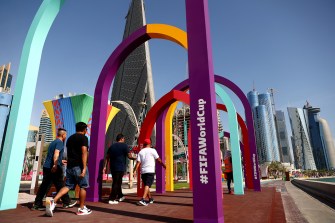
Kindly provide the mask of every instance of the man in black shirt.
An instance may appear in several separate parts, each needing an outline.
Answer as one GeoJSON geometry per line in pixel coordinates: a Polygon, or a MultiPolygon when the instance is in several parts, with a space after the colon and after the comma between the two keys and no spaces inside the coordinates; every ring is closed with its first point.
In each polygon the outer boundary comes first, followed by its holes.
{"type": "Polygon", "coordinates": [[[79,200],[80,208],[78,208],[77,215],[87,215],[93,212],[84,205],[86,197],[86,190],[89,186],[89,174],[87,166],[88,154],[88,139],[85,135],[87,131],[87,125],[81,121],[76,124],[76,133],[69,137],[66,144],[67,148],[67,156],[68,158],[66,174],[66,186],[61,189],[54,199],[47,200],[46,205],[46,216],[53,216],[53,212],[56,203],[60,198],[63,194],[68,193],[69,190],[74,190],[76,185],[80,186],[79,200]]]}
{"type": "Polygon", "coordinates": [[[117,142],[112,145],[108,150],[106,157],[103,171],[106,172],[106,168],[109,161],[110,165],[110,169],[112,176],[113,180],[112,185],[112,189],[111,193],[109,197],[109,204],[117,204],[125,199],[125,198],[122,192],[122,178],[126,169],[126,160],[127,156],[129,159],[136,160],[131,155],[127,144],[123,142],[126,140],[122,134],[118,134],[116,138],[117,142]],[[118,201],[116,200],[118,197],[118,201]]]}

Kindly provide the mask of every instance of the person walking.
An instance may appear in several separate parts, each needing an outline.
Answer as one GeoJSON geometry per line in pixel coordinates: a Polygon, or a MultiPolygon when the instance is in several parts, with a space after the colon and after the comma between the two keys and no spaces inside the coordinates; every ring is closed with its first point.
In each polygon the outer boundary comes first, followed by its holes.
{"type": "Polygon", "coordinates": [[[76,125],[76,133],[69,137],[66,144],[67,148],[67,154],[68,162],[67,160],[66,181],[65,186],[58,192],[54,199],[47,200],[46,204],[46,215],[52,217],[57,201],[65,194],[70,190],[74,190],[77,184],[80,188],[79,197],[79,203],[80,207],[78,208],[77,215],[87,215],[93,212],[85,206],[86,190],[89,186],[89,173],[87,165],[88,155],[88,139],[85,135],[87,131],[87,125],[83,122],[78,122],[76,125]]]}
{"type": "Polygon", "coordinates": [[[134,169],[135,174],[137,170],[140,165],[141,165],[141,178],[143,182],[145,187],[144,189],[144,193],[142,198],[139,202],[140,205],[147,206],[149,202],[150,203],[154,203],[154,200],[150,192],[150,188],[154,181],[155,169],[155,163],[156,161],[166,169],[166,166],[159,157],[158,153],[155,149],[151,147],[151,140],[149,139],[145,139],[143,144],[144,148],[140,150],[139,155],[138,153],[137,161],[136,165],[134,169]],[[149,200],[147,203],[145,200],[148,195],[149,200]]]}
{"type": "Polygon", "coordinates": [[[229,194],[233,193],[231,191],[231,182],[233,181],[233,177],[232,162],[231,152],[230,150],[226,150],[224,158],[225,170],[225,172],[227,179],[228,194],[229,194]]]}
{"type": "Polygon", "coordinates": [[[137,158],[133,158],[129,150],[128,146],[125,142],[125,138],[123,134],[118,134],[116,138],[116,143],[112,144],[110,148],[108,149],[104,164],[103,172],[106,173],[106,168],[109,162],[110,166],[110,170],[112,175],[112,190],[109,197],[109,204],[118,204],[118,203],[123,201],[125,198],[122,192],[122,180],[124,173],[126,170],[126,158],[133,160],[137,158]]]}
{"type": "MultiPolygon", "coordinates": [[[[67,134],[66,130],[60,127],[57,131],[57,136],[55,140],[49,144],[47,155],[43,167],[43,178],[42,183],[39,188],[33,205],[32,210],[44,210],[45,208],[43,205],[43,199],[48,192],[52,184],[54,184],[57,192],[59,192],[64,185],[64,176],[62,167],[63,163],[64,144],[67,134]]],[[[76,203],[76,201],[72,202],[68,194],[66,193],[61,197],[64,209],[65,208],[73,207],[76,203]]]]}

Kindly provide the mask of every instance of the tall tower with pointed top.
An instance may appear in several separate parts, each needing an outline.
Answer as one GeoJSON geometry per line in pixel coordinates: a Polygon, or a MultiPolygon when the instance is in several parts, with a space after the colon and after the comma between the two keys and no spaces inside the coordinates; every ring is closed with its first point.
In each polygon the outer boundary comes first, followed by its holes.
{"type": "MultiPolygon", "coordinates": [[[[152,107],[155,102],[150,56],[148,43],[144,43],[131,53],[120,67],[114,80],[111,98],[111,101],[117,101],[117,100],[126,102],[131,106],[140,125],[142,123],[147,111],[152,107]]],[[[127,145],[131,145],[135,144],[138,136],[137,127],[132,124],[122,105],[112,102],[113,106],[118,107],[121,111],[114,119],[108,129],[106,139],[106,147],[110,146],[115,140],[117,134],[121,133],[125,136],[127,145]]],[[[126,24],[124,32],[123,39],[127,38],[132,33],[146,24],[145,9],[143,0],[132,0],[129,7],[129,10],[126,17],[126,24]]],[[[153,145],[155,141],[155,131],[152,135],[153,145]]]]}

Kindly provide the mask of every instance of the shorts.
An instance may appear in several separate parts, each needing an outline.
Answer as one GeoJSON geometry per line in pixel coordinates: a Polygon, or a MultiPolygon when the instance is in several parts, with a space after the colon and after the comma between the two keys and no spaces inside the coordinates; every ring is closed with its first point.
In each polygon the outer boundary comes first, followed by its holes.
{"type": "Polygon", "coordinates": [[[141,178],[145,186],[149,186],[149,188],[150,188],[154,181],[154,175],[156,174],[152,173],[144,173],[146,174],[141,174],[141,178]]]}
{"type": "Polygon", "coordinates": [[[74,166],[76,167],[68,168],[66,170],[66,181],[65,186],[69,188],[70,190],[74,190],[76,185],[77,185],[81,188],[88,188],[89,186],[89,173],[88,168],[86,168],[86,172],[84,177],[82,178],[79,177],[82,171],[82,169],[78,166],[74,166]]]}

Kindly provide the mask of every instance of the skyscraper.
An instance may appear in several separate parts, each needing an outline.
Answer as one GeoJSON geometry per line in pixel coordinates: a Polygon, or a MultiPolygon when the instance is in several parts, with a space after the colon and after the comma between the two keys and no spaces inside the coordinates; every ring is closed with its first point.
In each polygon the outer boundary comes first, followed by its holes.
{"type": "Polygon", "coordinates": [[[313,107],[307,102],[304,108],[304,112],[306,120],[308,127],[311,143],[313,153],[316,166],[318,170],[326,169],[330,169],[333,162],[332,154],[335,154],[334,147],[334,143],[331,136],[327,121],[319,117],[320,108],[313,107]]]}
{"type": "Polygon", "coordinates": [[[320,112],[320,108],[315,108],[311,106],[310,106],[308,102],[304,107],[304,111],[309,133],[312,149],[316,167],[319,170],[324,169],[328,169],[328,160],[326,157],[326,153],[324,144],[321,138],[320,127],[318,113],[320,112]]]}
{"type": "Polygon", "coordinates": [[[294,108],[290,107],[286,109],[288,109],[288,113],[290,121],[292,132],[292,142],[294,158],[295,166],[297,169],[301,169],[308,170],[306,169],[316,170],[316,167],[312,150],[312,147],[310,142],[310,138],[303,109],[299,108],[294,108]]]}
{"type": "Polygon", "coordinates": [[[291,152],[291,147],[288,138],[287,128],[286,125],[284,112],[280,110],[276,111],[276,118],[278,134],[279,138],[279,142],[282,152],[282,162],[286,163],[290,163],[293,164],[293,162],[294,158],[292,157],[293,155],[291,152]]]}
{"type": "Polygon", "coordinates": [[[44,140],[45,143],[49,143],[53,141],[52,127],[51,124],[50,118],[46,110],[44,109],[43,108],[40,120],[39,133],[39,135],[43,134],[45,135],[44,140]]]}
{"type": "Polygon", "coordinates": [[[254,108],[254,113],[253,111],[254,118],[255,130],[257,149],[258,155],[258,159],[260,164],[273,161],[272,157],[271,146],[271,140],[269,132],[269,126],[267,122],[267,111],[265,106],[263,105],[259,105],[254,108]]]}
{"type": "Polygon", "coordinates": [[[335,169],[335,147],[331,132],[328,124],[327,121],[321,118],[319,118],[320,128],[321,131],[320,132],[325,146],[326,156],[328,160],[328,168],[331,169],[335,169]]]}
{"type": "Polygon", "coordinates": [[[253,111],[253,116],[255,127],[256,140],[259,159],[260,164],[267,162],[280,161],[279,149],[276,128],[274,118],[274,112],[272,106],[271,97],[269,93],[260,94],[255,90],[248,92],[247,96],[249,103],[253,111]]]}
{"type": "MultiPolygon", "coordinates": [[[[134,111],[136,117],[140,124],[142,123],[147,112],[151,108],[155,102],[150,56],[148,43],[144,43],[131,53],[120,67],[115,77],[111,97],[111,101],[120,100],[128,103],[134,111]]],[[[126,143],[131,145],[135,143],[138,136],[137,133],[137,127],[134,126],[125,112],[120,112],[112,122],[106,135],[106,146],[108,146],[114,141],[118,133],[123,133],[126,139],[126,143]]],[[[132,0],[126,19],[126,24],[123,39],[127,38],[132,32],[145,25],[146,23],[144,4],[143,0],[132,0]]],[[[122,106],[115,103],[113,105],[123,110],[122,106]]],[[[155,132],[153,132],[152,139],[155,145],[155,132]]]]}
{"type": "Polygon", "coordinates": [[[277,135],[274,116],[275,111],[273,111],[272,106],[271,98],[270,93],[262,93],[264,94],[259,94],[258,99],[259,97],[259,104],[265,106],[267,113],[267,122],[269,126],[269,131],[271,142],[271,152],[272,160],[275,161],[280,161],[279,149],[277,135]]]}
{"type": "Polygon", "coordinates": [[[2,65],[0,68],[0,92],[5,92],[10,93],[10,89],[12,80],[12,75],[8,72],[10,72],[10,68],[11,64],[10,63],[6,65],[2,65]]]}
{"type": "Polygon", "coordinates": [[[255,107],[259,105],[258,94],[258,93],[254,88],[252,92],[251,90],[247,95],[248,100],[250,105],[253,111],[255,108],[255,107]]]}

